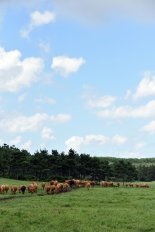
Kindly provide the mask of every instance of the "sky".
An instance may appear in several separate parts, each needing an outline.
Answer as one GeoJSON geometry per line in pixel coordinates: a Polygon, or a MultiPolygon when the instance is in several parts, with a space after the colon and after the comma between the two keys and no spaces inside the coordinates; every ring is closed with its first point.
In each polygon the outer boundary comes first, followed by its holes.
{"type": "Polygon", "coordinates": [[[71,148],[80,153],[85,153],[95,156],[108,156],[130,158],[136,158],[155,157],[155,58],[155,0],[77,0],[39,0],[24,1],[14,0],[0,0],[0,144],[6,143],[22,149],[26,149],[32,153],[40,149],[56,150],[67,152],[71,148]]]}

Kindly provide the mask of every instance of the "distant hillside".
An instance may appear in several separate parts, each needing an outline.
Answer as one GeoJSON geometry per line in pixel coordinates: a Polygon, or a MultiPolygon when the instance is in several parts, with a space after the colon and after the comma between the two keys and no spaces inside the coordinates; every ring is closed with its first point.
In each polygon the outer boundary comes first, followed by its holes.
{"type": "Polygon", "coordinates": [[[110,162],[111,164],[117,162],[115,161],[124,160],[131,162],[133,165],[137,166],[142,165],[148,166],[153,165],[155,165],[155,158],[139,158],[141,159],[135,158],[124,158],[108,157],[99,157],[100,160],[103,161],[105,160],[110,162]]]}

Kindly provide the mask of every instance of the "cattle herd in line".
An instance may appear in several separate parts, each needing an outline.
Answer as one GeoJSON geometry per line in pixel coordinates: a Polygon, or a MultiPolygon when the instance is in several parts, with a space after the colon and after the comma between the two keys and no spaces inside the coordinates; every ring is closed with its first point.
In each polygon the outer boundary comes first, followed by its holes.
{"type": "Polygon", "coordinates": [[[147,184],[135,184],[131,183],[121,184],[118,182],[114,182],[102,181],[99,183],[94,182],[96,181],[86,181],[78,180],[72,179],[74,180],[66,180],[65,182],[61,183],[60,183],[56,180],[51,180],[48,184],[44,182],[41,182],[40,187],[38,185],[36,182],[33,182],[27,186],[23,185],[17,186],[9,186],[8,184],[4,184],[0,185],[0,194],[7,194],[10,190],[12,194],[16,194],[18,192],[24,194],[25,194],[26,189],[29,193],[37,193],[37,190],[40,188],[44,191],[48,194],[53,194],[57,193],[66,192],[70,191],[72,189],[76,189],[80,187],[84,187],[88,189],[88,190],[96,185],[100,185],[102,187],[118,187],[122,186],[129,187],[134,188],[132,187],[141,188],[147,188],[151,187],[147,184]]]}

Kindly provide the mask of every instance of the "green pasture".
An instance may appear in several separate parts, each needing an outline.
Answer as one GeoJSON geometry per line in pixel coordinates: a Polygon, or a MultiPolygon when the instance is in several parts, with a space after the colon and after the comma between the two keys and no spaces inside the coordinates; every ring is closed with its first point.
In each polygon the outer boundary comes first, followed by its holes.
{"type": "MultiPolygon", "coordinates": [[[[26,193],[26,196],[19,197],[19,194],[15,195],[13,199],[1,199],[11,196],[11,194],[4,196],[0,195],[0,232],[19,232],[23,231],[28,232],[155,232],[155,183],[152,181],[150,189],[119,187],[121,188],[106,188],[96,187],[89,190],[82,188],[70,192],[53,195],[41,195],[33,194],[33,195],[26,193]]],[[[0,184],[5,183],[10,184],[27,184],[28,182],[4,179],[0,179],[0,184]]],[[[43,192],[39,189],[39,193],[43,192]]]]}

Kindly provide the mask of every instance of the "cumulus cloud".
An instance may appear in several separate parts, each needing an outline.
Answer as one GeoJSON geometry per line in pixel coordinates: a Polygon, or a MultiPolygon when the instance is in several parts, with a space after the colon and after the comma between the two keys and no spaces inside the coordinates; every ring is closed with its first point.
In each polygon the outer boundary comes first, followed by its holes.
{"type": "Polygon", "coordinates": [[[36,98],[35,101],[36,103],[40,103],[43,104],[41,103],[46,104],[52,105],[56,103],[56,100],[52,98],[48,97],[39,97],[41,98],[36,98]]]}
{"type": "Polygon", "coordinates": [[[56,56],[58,57],[54,57],[51,65],[51,68],[57,72],[61,75],[64,76],[64,77],[69,75],[78,71],[81,65],[85,64],[85,60],[82,57],[78,58],[73,58],[66,56],[56,56]]]}
{"type": "Polygon", "coordinates": [[[146,144],[145,142],[138,142],[135,144],[135,148],[138,150],[144,147],[146,144]]]}
{"type": "Polygon", "coordinates": [[[18,136],[13,139],[7,142],[9,144],[11,145],[9,146],[13,146],[14,145],[20,149],[24,149],[28,151],[29,151],[32,145],[32,141],[30,140],[23,142],[25,141],[21,141],[23,140],[21,136],[18,136]]]}
{"type": "Polygon", "coordinates": [[[155,100],[153,100],[147,103],[148,104],[135,108],[137,107],[126,106],[114,107],[110,109],[103,110],[98,112],[97,115],[102,118],[109,118],[107,117],[114,118],[147,118],[155,116],[155,100]]]}
{"type": "MultiPolygon", "coordinates": [[[[100,23],[109,21],[114,19],[114,15],[119,17],[135,19],[144,22],[150,22],[155,21],[155,13],[154,15],[155,8],[155,4],[154,0],[125,0],[127,1],[121,0],[107,0],[109,1],[101,0],[65,0],[50,0],[48,1],[52,3],[52,6],[54,2],[55,10],[60,14],[66,17],[70,17],[77,20],[81,22],[90,23],[100,23]]],[[[38,8],[42,3],[41,1],[33,0],[29,1],[11,0],[1,0],[0,3],[1,5],[16,4],[23,6],[30,5],[36,6],[36,4],[38,8]]]]}
{"type": "Polygon", "coordinates": [[[103,96],[99,98],[93,97],[87,97],[87,103],[90,108],[105,108],[110,106],[115,102],[116,98],[112,96],[103,96]]]}
{"type": "Polygon", "coordinates": [[[32,145],[32,141],[30,140],[27,141],[20,145],[20,149],[23,149],[29,151],[32,145]]]}
{"type": "Polygon", "coordinates": [[[133,99],[138,99],[142,97],[153,96],[155,96],[155,75],[150,73],[151,72],[146,72],[145,74],[144,72],[144,76],[143,78],[140,82],[136,90],[136,92],[133,97],[135,98],[133,99]]]}
{"type": "Polygon", "coordinates": [[[31,13],[30,18],[30,23],[27,29],[22,29],[21,32],[21,36],[26,38],[27,37],[28,37],[30,33],[35,27],[39,27],[43,25],[46,25],[50,23],[55,21],[55,15],[54,13],[50,11],[46,11],[42,13],[38,11],[35,11],[31,13]]]}
{"type": "Polygon", "coordinates": [[[69,149],[71,148],[75,150],[79,150],[79,149],[84,142],[84,141],[83,137],[77,136],[72,136],[72,137],[65,141],[65,144],[68,150],[69,149]]]}
{"type": "Polygon", "coordinates": [[[16,146],[20,144],[22,139],[21,136],[17,136],[17,137],[10,141],[11,146],[12,145],[15,145],[16,146]]]}
{"type": "Polygon", "coordinates": [[[39,1],[35,0],[31,0],[30,2],[28,1],[14,0],[0,0],[0,4],[4,4],[7,5],[7,4],[11,5],[17,3],[23,5],[32,5],[37,3],[39,1]]]}
{"type": "Polygon", "coordinates": [[[24,101],[26,98],[27,94],[26,93],[22,93],[24,94],[19,95],[17,100],[18,100],[19,103],[25,102],[24,101]]]}
{"type": "Polygon", "coordinates": [[[59,114],[55,116],[51,116],[50,119],[52,122],[61,123],[67,122],[71,120],[71,115],[67,114],[59,114]]]}
{"type": "Polygon", "coordinates": [[[53,140],[54,139],[54,135],[52,129],[47,127],[44,127],[42,130],[42,138],[48,140],[53,140]]]}
{"type": "Polygon", "coordinates": [[[2,118],[1,116],[0,123],[0,127],[9,132],[15,133],[20,132],[20,133],[29,132],[31,131],[32,132],[37,130],[43,126],[46,122],[60,123],[64,123],[69,121],[71,118],[71,116],[67,114],[60,114],[53,116],[54,115],[49,115],[45,113],[37,113],[31,116],[19,115],[12,116],[14,115],[12,115],[7,117],[6,115],[2,118]]]}
{"type": "Polygon", "coordinates": [[[143,130],[151,134],[154,134],[155,132],[155,120],[152,121],[143,127],[143,130]]]}
{"type": "Polygon", "coordinates": [[[132,98],[132,94],[131,90],[128,89],[124,98],[126,100],[128,100],[131,96],[132,98]]]}
{"type": "Polygon", "coordinates": [[[122,136],[118,135],[115,135],[112,139],[113,142],[118,145],[121,145],[127,142],[127,137],[122,136]]]}
{"type": "Polygon", "coordinates": [[[51,47],[49,43],[45,42],[40,42],[38,45],[38,47],[42,50],[47,53],[50,51],[51,47]]]}
{"type": "Polygon", "coordinates": [[[127,1],[121,0],[110,0],[106,1],[102,0],[95,0],[97,1],[91,0],[58,0],[60,1],[54,0],[55,4],[59,10],[61,14],[66,15],[64,16],[69,16],[81,22],[81,21],[87,23],[95,23],[106,22],[113,19],[115,14],[116,17],[117,15],[125,18],[130,18],[142,21],[155,21],[155,15],[154,13],[155,9],[155,5],[154,0],[125,0],[127,1]]]}
{"type": "Polygon", "coordinates": [[[38,129],[43,122],[44,121],[48,119],[48,115],[44,113],[38,113],[34,115],[29,117],[22,115],[17,115],[19,116],[5,118],[0,120],[0,127],[5,129],[6,130],[10,132],[19,132],[34,131],[38,129]]]}
{"type": "Polygon", "coordinates": [[[122,145],[127,142],[127,138],[119,135],[116,135],[111,138],[103,135],[90,134],[83,137],[77,136],[73,136],[67,140],[66,139],[65,144],[67,148],[68,149],[72,148],[73,149],[78,150],[82,147],[80,146],[86,146],[96,143],[94,144],[103,145],[109,143],[113,143],[117,145],[122,145]]]}
{"type": "Polygon", "coordinates": [[[40,26],[46,24],[48,24],[55,20],[55,16],[53,12],[47,11],[46,11],[43,13],[42,13],[38,11],[34,11],[31,15],[31,25],[34,26],[40,26]]]}
{"type": "Polygon", "coordinates": [[[40,74],[43,69],[44,65],[43,60],[40,58],[30,57],[23,60],[21,59],[21,55],[20,51],[16,50],[8,51],[8,52],[3,49],[5,48],[0,48],[0,90],[3,91],[8,91],[13,92],[17,91],[23,87],[30,87],[32,83],[37,81],[40,74]]]}

